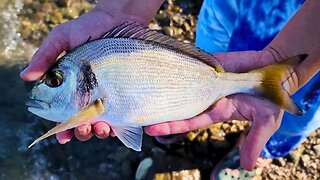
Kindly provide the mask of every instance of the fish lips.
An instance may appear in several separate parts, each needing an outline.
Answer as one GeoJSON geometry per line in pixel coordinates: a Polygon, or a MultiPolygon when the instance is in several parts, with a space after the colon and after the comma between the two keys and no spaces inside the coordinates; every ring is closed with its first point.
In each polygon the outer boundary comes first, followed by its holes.
{"type": "Polygon", "coordinates": [[[32,112],[32,109],[42,109],[42,110],[50,108],[50,107],[49,103],[46,102],[42,100],[36,99],[29,99],[26,103],[26,104],[28,107],[29,112],[31,110],[32,112]]]}

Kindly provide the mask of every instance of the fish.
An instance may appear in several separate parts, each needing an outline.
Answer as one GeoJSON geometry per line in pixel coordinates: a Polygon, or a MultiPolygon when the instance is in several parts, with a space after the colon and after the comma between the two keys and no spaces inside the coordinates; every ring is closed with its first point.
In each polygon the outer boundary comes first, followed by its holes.
{"type": "Polygon", "coordinates": [[[295,67],[303,61],[308,55],[302,54],[290,58],[280,63],[244,73],[225,72],[218,60],[211,55],[189,43],[185,43],[139,24],[126,22],[108,31],[98,39],[88,41],[62,56],[36,83],[32,90],[27,104],[29,112],[48,120],[61,123],[34,141],[29,147],[50,136],[63,131],[90,122],[94,117],[104,121],[110,125],[114,133],[127,147],[137,151],[141,151],[143,131],[142,127],[159,123],[187,119],[199,115],[222,98],[233,94],[242,93],[265,99],[293,114],[302,115],[302,111],[293,100],[283,84],[293,72],[295,67]]]}

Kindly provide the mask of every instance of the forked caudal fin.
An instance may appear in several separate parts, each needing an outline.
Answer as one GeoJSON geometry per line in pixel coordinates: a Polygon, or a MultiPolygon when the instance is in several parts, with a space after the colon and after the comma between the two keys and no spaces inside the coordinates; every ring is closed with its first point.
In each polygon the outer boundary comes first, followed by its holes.
{"type": "Polygon", "coordinates": [[[281,108],[291,113],[298,115],[303,115],[303,112],[291,98],[287,88],[294,85],[292,79],[291,79],[294,72],[295,67],[301,63],[308,55],[302,54],[290,58],[278,64],[273,65],[262,68],[258,70],[250,71],[253,72],[257,72],[262,74],[262,80],[260,86],[258,90],[259,95],[267,99],[277,105],[281,108]],[[285,88],[285,84],[288,85],[285,88]]]}

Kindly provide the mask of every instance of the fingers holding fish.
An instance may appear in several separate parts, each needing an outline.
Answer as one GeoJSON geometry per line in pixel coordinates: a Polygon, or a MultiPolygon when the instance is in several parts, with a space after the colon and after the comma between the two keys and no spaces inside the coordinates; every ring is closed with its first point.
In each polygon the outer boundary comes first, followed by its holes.
{"type": "Polygon", "coordinates": [[[74,129],[74,133],[76,138],[81,141],[86,141],[88,140],[93,136],[92,127],[90,124],[84,124],[79,126],[74,129]]]}
{"type": "Polygon", "coordinates": [[[47,37],[43,42],[32,58],[32,59],[29,65],[21,74],[22,79],[26,80],[27,81],[32,81],[36,80],[42,76],[55,62],[57,57],[59,56],[61,52],[69,50],[69,46],[67,40],[68,37],[65,36],[67,29],[68,31],[68,26],[62,25],[57,27],[56,27],[47,37]]]}
{"type": "Polygon", "coordinates": [[[56,134],[56,137],[59,143],[61,144],[65,144],[71,141],[74,135],[78,140],[82,141],[86,141],[90,139],[94,135],[100,139],[104,139],[110,136],[115,137],[115,135],[112,136],[112,132],[109,125],[106,123],[102,121],[97,121],[92,124],[86,124],[79,126],[74,129],[67,130],[56,134]]]}
{"type": "Polygon", "coordinates": [[[102,33],[114,26],[116,22],[109,16],[105,13],[98,10],[93,10],[75,19],[59,25],[54,28],[47,36],[33,56],[31,61],[29,65],[21,74],[21,78],[27,81],[34,81],[38,79],[55,63],[57,58],[62,52],[66,51],[66,52],[86,42],[87,41],[95,39],[101,36],[102,33]],[[95,17],[95,21],[92,21],[92,17],[95,17]],[[87,27],[95,27],[94,29],[87,27]]]}
{"type": "Polygon", "coordinates": [[[67,130],[56,134],[56,138],[60,144],[65,144],[71,141],[71,140],[74,135],[73,130],[67,130]]]}
{"type": "Polygon", "coordinates": [[[145,132],[150,135],[156,136],[181,133],[206,127],[211,124],[226,121],[230,119],[247,120],[252,121],[252,126],[249,133],[241,147],[241,163],[244,168],[248,170],[252,170],[264,146],[273,133],[279,128],[283,111],[271,103],[265,100],[242,94],[238,94],[224,98],[219,101],[207,111],[193,118],[186,120],[162,123],[145,127],[145,132]]]}
{"type": "Polygon", "coordinates": [[[206,113],[203,113],[193,118],[185,120],[175,121],[162,123],[154,125],[146,126],[144,129],[147,134],[151,136],[160,136],[173,134],[184,133],[189,131],[196,130],[202,128],[204,128],[212,124],[212,120],[210,116],[206,113]]]}
{"type": "Polygon", "coordinates": [[[185,120],[167,122],[148,126],[144,128],[145,131],[148,135],[157,136],[173,134],[182,133],[207,127],[211,124],[229,120],[230,118],[236,119],[247,120],[241,114],[236,111],[236,99],[232,98],[234,96],[229,96],[231,97],[223,98],[220,100],[213,106],[203,113],[195,117],[185,120]]]}
{"type": "Polygon", "coordinates": [[[98,121],[100,122],[95,123],[93,126],[94,133],[96,136],[97,137],[100,139],[102,139],[107,138],[110,134],[110,130],[111,132],[110,126],[106,123],[102,121],[98,121]]]}
{"type": "Polygon", "coordinates": [[[273,116],[266,116],[260,113],[262,115],[258,115],[254,117],[253,123],[250,131],[241,147],[240,155],[240,159],[242,167],[249,171],[253,169],[256,163],[258,158],[259,158],[263,148],[272,135],[274,134],[279,127],[281,122],[282,114],[283,116],[283,111],[277,115],[273,116]]]}
{"type": "Polygon", "coordinates": [[[237,72],[237,73],[250,71],[251,70],[260,68],[277,63],[276,59],[274,58],[278,58],[278,57],[274,55],[273,51],[266,49],[267,50],[257,51],[247,51],[233,52],[223,53],[213,54],[214,57],[221,63],[224,68],[225,71],[230,72],[237,72]]]}
{"type": "MultiPolygon", "coordinates": [[[[230,119],[237,119],[242,120],[246,119],[252,121],[252,125],[248,134],[241,146],[241,150],[240,154],[242,167],[247,170],[251,170],[254,168],[256,161],[260,155],[261,152],[266,143],[275,131],[279,128],[283,114],[283,110],[281,110],[273,104],[265,100],[249,96],[247,95],[240,94],[231,96],[229,96],[235,109],[231,115],[230,119]]],[[[219,117],[219,114],[223,114],[225,111],[219,111],[215,110],[216,106],[211,112],[211,118],[219,117]]],[[[227,118],[226,116],[222,118],[227,118]]]]}

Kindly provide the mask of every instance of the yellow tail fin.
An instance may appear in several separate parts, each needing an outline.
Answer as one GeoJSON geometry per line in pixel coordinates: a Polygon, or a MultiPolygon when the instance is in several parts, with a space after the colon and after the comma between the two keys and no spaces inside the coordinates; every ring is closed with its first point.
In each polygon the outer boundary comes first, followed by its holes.
{"type": "Polygon", "coordinates": [[[273,65],[262,68],[253,72],[262,74],[262,78],[261,85],[258,89],[259,95],[269,100],[283,109],[291,113],[298,115],[303,115],[303,112],[291,98],[289,92],[285,89],[284,84],[285,82],[291,85],[289,80],[294,71],[295,67],[303,61],[308,55],[302,54],[290,58],[278,64],[273,65]]]}

